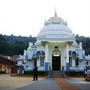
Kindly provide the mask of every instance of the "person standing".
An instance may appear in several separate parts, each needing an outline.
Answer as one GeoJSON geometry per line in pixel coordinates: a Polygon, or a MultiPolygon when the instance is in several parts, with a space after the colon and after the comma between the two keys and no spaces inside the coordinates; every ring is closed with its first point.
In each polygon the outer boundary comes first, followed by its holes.
{"type": "Polygon", "coordinates": [[[33,81],[37,80],[36,81],[39,79],[38,78],[38,68],[35,64],[35,66],[33,70],[33,81]]]}

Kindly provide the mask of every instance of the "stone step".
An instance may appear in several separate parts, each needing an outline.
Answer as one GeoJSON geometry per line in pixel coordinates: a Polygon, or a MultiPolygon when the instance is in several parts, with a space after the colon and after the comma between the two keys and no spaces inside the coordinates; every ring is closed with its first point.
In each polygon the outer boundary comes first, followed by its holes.
{"type": "Polygon", "coordinates": [[[52,71],[52,77],[55,78],[63,78],[63,76],[62,72],[58,71],[52,71]]]}

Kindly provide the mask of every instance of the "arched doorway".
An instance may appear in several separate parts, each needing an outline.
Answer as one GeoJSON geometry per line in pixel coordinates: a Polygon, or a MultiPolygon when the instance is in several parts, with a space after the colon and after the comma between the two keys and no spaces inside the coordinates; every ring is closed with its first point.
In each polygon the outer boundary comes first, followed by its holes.
{"type": "Polygon", "coordinates": [[[58,50],[54,50],[52,53],[52,69],[53,71],[57,71],[61,69],[61,58],[60,51],[58,50]]]}

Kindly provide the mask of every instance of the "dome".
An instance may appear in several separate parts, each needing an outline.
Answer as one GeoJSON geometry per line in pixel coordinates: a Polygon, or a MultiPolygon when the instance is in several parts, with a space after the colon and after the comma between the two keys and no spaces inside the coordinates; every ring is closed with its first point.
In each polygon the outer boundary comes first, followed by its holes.
{"type": "Polygon", "coordinates": [[[56,12],[55,11],[55,15],[52,17],[46,22],[45,21],[45,25],[52,24],[60,24],[61,23],[66,25],[68,23],[64,22],[64,20],[60,17],[58,17],[56,12]]]}
{"type": "Polygon", "coordinates": [[[40,31],[37,37],[37,41],[53,41],[51,40],[55,41],[53,40],[58,41],[64,41],[73,42],[74,40],[74,36],[70,28],[68,27],[66,22],[60,17],[58,17],[56,12],[55,11],[55,15],[48,20],[46,21],[44,26],[40,31]]]}

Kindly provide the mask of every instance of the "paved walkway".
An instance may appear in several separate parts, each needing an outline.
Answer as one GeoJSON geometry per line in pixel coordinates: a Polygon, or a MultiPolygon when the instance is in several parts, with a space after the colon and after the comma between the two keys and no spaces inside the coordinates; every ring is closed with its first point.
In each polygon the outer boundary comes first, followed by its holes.
{"type": "Polygon", "coordinates": [[[81,80],[71,79],[67,79],[68,82],[73,84],[75,86],[80,88],[80,90],[90,90],[90,81],[81,80]]]}
{"type": "Polygon", "coordinates": [[[44,80],[38,81],[36,81],[36,83],[29,85],[26,86],[22,88],[16,89],[19,90],[61,90],[56,83],[54,79],[48,79],[50,78],[44,80]]]}
{"type": "Polygon", "coordinates": [[[70,83],[66,80],[63,78],[55,78],[56,81],[58,85],[61,89],[62,90],[81,90],[79,88],[70,83]]]}
{"type": "MultiPolygon", "coordinates": [[[[33,80],[29,81],[30,83],[26,85],[24,86],[23,84],[23,87],[19,87],[18,89],[14,88],[9,89],[11,88],[0,88],[0,90],[90,90],[90,82],[88,82],[80,80],[72,79],[58,78],[53,78],[55,79],[51,78],[48,78],[43,80],[37,81],[32,81],[33,80]],[[31,84],[31,82],[32,82],[34,83],[31,84]]],[[[22,81],[23,83],[23,80],[22,81]]]]}
{"type": "MultiPolygon", "coordinates": [[[[84,89],[81,89],[77,86],[71,83],[68,81],[69,79],[68,80],[65,80],[64,78],[54,78],[54,79],[50,79],[49,77],[48,79],[42,80],[41,81],[37,81],[34,84],[28,85],[27,86],[20,88],[16,90],[84,90],[84,89]]],[[[73,82],[74,82],[74,81],[73,82]]],[[[86,89],[85,89],[86,90],[86,89]]]]}

